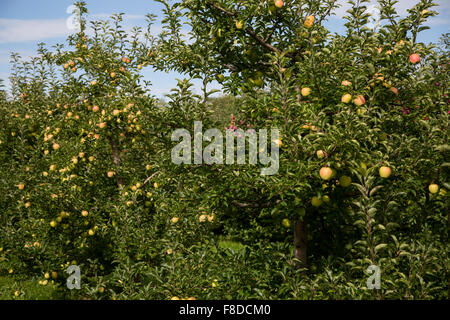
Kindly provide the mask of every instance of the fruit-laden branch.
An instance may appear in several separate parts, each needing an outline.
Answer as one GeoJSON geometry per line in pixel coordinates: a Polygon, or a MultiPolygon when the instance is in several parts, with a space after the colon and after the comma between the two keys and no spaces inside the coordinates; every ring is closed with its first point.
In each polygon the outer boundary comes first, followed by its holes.
{"type": "MultiPolygon", "coordinates": [[[[254,31],[254,30],[249,27],[248,26],[245,30],[252,38],[271,51],[276,52],[280,52],[280,50],[264,40],[264,39],[258,36],[254,31]]],[[[213,2],[208,2],[208,5],[209,4],[218,10],[226,14],[230,17],[233,17],[237,15],[237,11],[233,12],[223,8],[217,4],[213,2]]]]}

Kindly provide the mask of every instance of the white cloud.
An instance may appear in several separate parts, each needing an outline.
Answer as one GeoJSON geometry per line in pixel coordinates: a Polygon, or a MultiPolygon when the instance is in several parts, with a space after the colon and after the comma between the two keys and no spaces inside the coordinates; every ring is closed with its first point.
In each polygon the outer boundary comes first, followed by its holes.
{"type": "MultiPolygon", "coordinates": [[[[0,18],[0,43],[34,42],[41,41],[51,38],[64,38],[72,33],[77,31],[68,27],[68,18],[56,19],[32,19],[28,20],[22,19],[10,19],[0,18]]],[[[128,24],[127,21],[134,20],[145,20],[145,15],[129,15],[125,14],[123,17],[123,21],[125,28],[128,24]]],[[[111,17],[111,14],[101,13],[90,15],[90,19],[107,19],[111,17]]]]}
{"type": "Polygon", "coordinates": [[[7,19],[0,19],[0,43],[20,42],[39,41],[44,39],[67,36],[71,32],[66,25],[66,19],[33,20],[7,19]]]}
{"type": "MultiPolygon", "coordinates": [[[[433,25],[438,25],[449,24],[449,20],[442,17],[450,13],[450,0],[438,0],[435,2],[439,5],[431,9],[439,12],[439,15],[434,17],[429,18],[428,24],[433,25]]],[[[407,14],[407,10],[411,8],[420,1],[418,0],[399,0],[395,7],[397,12],[401,17],[405,17],[407,14]]],[[[346,11],[352,7],[346,0],[339,0],[338,3],[342,6],[337,9],[334,12],[337,18],[343,18],[347,13],[346,11]]],[[[370,3],[365,4],[368,8],[372,6],[377,6],[378,2],[375,0],[371,0],[370,3]]]]}

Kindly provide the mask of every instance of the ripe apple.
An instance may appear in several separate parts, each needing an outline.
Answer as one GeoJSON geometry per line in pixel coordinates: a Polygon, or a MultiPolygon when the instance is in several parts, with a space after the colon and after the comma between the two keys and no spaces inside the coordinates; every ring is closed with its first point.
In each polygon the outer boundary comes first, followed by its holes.
{"type": "Polygon", "coordinates": [[[237,29],[243,29],[244,26],[244,22],[240,20],[241,21],[236,21],[235,24],[237,29]]]}
{"type": "Polygon", "coordinates": [[[24,189],[24,185],[25,184],[22,183],[18,184],[18,188],[19,190],[23,190],[24,189]]]}
{"type": "Polygon", "coordinates": [[[58,150],[60,147],[60,145],[56,143],[54,143],[52,147],[54,150],[58,150]]]}
{"type": "Polygon", "coordinates": [[[284,6],[284,2],[281,0],[275,0],[274,3],[274,5],[278,8],[282,8],[284,6]]]}
{"type": "Polygon", "coordinates": [[[99,128],[103,129],[104,128],[106,127],[106,123],[104,122],[98,124],[99,128]]]}
{"type": "Polygon", "coordinates": [[[311,89],[308,87],[304,87],[306,88],[302,88],[301,91],[302,96],[306,97],[307,96],[311,94],[311,89]]]}
{"type": "Polygon", "coordinates": [[[204,215],[200,215],[199,220],[199,222],[205,222],[207,219],[207,215],[203,214],[204,215]]]}
{"type": "Polygon", "coordinates": [[[113,171],[108,171],[107,174],[108,177],[111,178],[115,175],[115,172],[113,171]]]}
{"type": "Polygon", "coordinates": [[[360,95],[356,97],[353,102],[354,102],[355,105],[360,106],[364,104],[365,104],[365,101],[366,103],[364,96],[362,95],[360,95]]]}
{"type": "Polygon", "coordinates": [[[316,153],[316,154],[319,159],[323,159],[324,158],[326,153],[324,153],[326,152],[322,150],[318,150],[316,153]]]}
{"type": "Polygon", "coordinates": [[[175,224],[176,223],[180,220],[179,219],[178,217],[174,217],[171,219],[171,223],[175,224]]]}
{"type": "Polygon", "coordinates": [[[138,70],[141,70],[142,69],[142,65],[140,63],[137,67],[138,70]]]}
{"type": "Polygon", "coordinates": [[[439,190],[439,186],[436,184],[431,184],[430,183],[429,188],[430,193],[434,194],[438,192],[439,190]]]}
{"type": "Polygon", "coordinates": [[[56,221],[52,220],[50,223],[50,226],[54,228],[54,226],[55,228],[57,224],[56,221]]]}
{"type": "Polygon", "coordinates": [[[92,111],[94,112],[98,112],[99,111],[99,107],[95,105],[92,107],[92,111]]]}
{"type": "Polygon", "coordinates": [[[64,65],[64,69],[68,69],[69,68],[69,64],[67,63],[65,64],[64,65]]]}
{"type": "Polygon", "coordinates": [[[128,59],[127,57],[123,57],[122,60],[122,62],[127,63],[128,59]]]}
{"type": "Polygon", "coordinates": [[[392,92],[396,95],[398,95],[398,89],[394,87],[391,87],[390,90],[392,92]]]}
{"type": "Polygon", "coordinates": [[[320,200],[317,196],[313,196],[315,197],[312,197],[311,202],[312,206],[317,207],[321,206],[322,202],[322,200],[320,200]]]}
{"type": "Polygon", "coordinates": [[[344,79],[341,83],[342,86],[350,86],[353,84],[349,81],[345,80],[344,79]]]}
{"type": "Polygon", "coordinates": [[[322,167],[319,172],[320,176],[323,180],[330,180],[332,178],[333,172],[331,168],[327,167],[322,167]]]}
{"type": "Polygon", "coordinates": [[[116,73],[115,72],[111,72],[110,75],[111,78],[115,78],[116,77],[116,73]]]}
{"type": "Polygon", "coordinates": [[[414,53],[410,55],[409,58],[409,59],[412,64],[416,64],[416,63],[420,62],[420,56],[418,54],[414,53]]]}
{"type": "Polygon", "coordinates": [[[346,187],[350,186],[351,182],[351,178],[347,176],[344,175],[339,178],[339,182],[342,187],[346,187]]]}
{"type": "Polygon", "coordinates": [[[351,94],[347,93],[343,95],[341,99],[341,102],[346,103],[346,104],[350,102],[352,98],[351,94]]]}
{"type": "Polygon", "coordinates": [[[87,217],[88,215],[88,211],[84,210],[81,212],[81,213],[83,217],[87,217]]]}
{"type": "Polygon", "coordinates": [[[312,15],[308,16],[307,16],[305,20],[304,25],[306,28],[310,28],[314,24],[314,20],[315,20],[314,16],[310,16],[312,15]]]}
{"type": "Polygon", "coordinates": [[[93,236],[95,232],[93,232],[95,231],[91,229],[90,228],[88,232],[89,236],[93,236]]]}
{"type": "Polygon", "coordinates": [[[391,174],[391,169],[389,167],[383,166],[379,169],[379,175],[383,178],[388,178],[391,174]]]}

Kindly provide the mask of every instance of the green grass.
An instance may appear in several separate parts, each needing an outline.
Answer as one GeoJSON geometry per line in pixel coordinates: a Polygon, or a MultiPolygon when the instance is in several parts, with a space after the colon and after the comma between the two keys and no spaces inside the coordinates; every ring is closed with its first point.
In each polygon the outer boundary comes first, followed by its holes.
{"type": "Polygon", "coordinates": [[[0,276],[0,300],[53,300],[64,299],[61,293],[58,289],[56,285],[50,283],[45,286],[39,284],[37,279],[18,279],[17,277],[9,276],[0,276]],[[19,296],[15,296],[15,292],[19,292],[19,296]]]}

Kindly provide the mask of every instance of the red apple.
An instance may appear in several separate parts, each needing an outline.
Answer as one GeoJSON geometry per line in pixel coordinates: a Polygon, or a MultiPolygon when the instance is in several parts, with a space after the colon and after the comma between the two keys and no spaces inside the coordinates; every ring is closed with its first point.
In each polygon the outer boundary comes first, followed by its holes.
{"type": "Polygon", "coordinates": [[[420,56],[418,54],[414,53],[410,55],[409,59],[411,63],[415,64],[419,62],[420,62],[420,56]]]}

